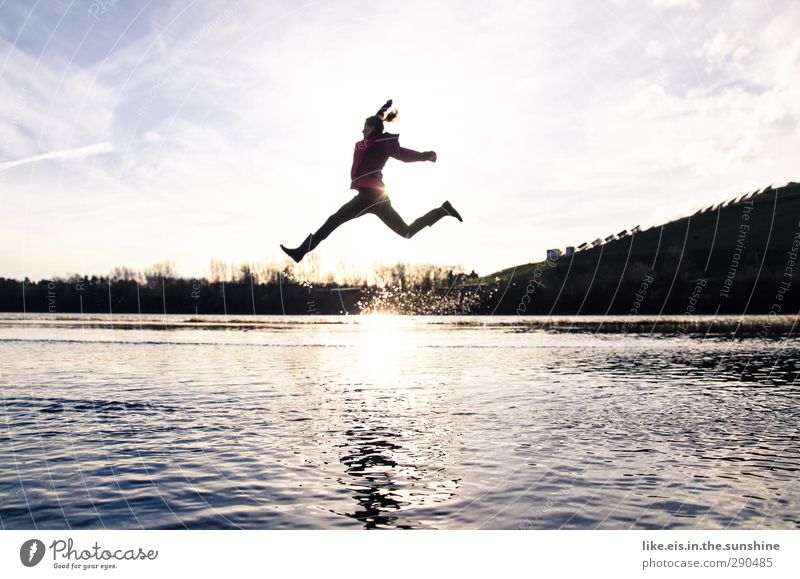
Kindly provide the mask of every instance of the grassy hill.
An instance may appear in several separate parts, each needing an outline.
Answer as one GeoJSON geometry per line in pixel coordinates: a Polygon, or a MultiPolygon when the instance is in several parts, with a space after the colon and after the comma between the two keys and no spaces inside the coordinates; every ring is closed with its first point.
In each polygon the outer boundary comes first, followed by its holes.
{"type": "Polygon", "coordinates": [[[520,265],[480,278],[476,284],[494,287],[493,297],[485,302],[480,313],[517,314],[690,314],[797,313],[800,303],[797,251],[800,247],[800,184],[792,183],[778,188],[771,187],[706,208],[690,216],[618,238],[555,260],[520,265]]]}

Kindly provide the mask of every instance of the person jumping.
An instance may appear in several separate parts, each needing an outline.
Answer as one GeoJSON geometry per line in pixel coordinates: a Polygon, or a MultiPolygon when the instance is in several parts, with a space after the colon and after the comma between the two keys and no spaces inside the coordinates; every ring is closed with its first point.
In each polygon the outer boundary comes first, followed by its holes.
{"type": "Polygon", "coordinates": [[[448,200],[408,225],[392,206],[382,179],[382,169],[390,156],[404,162],[427,161],[436,162],[437,156],[434,151],[419,152],[399,146],[399,134],[384,133],[384,122],[392,122],[397,115],[397,109],[390,109],[392,102],[390,98],[376,114],[367,118],[362,131],[364,139],[356,143],[351,171],[351,188],[356,190],[357,194],[326,220],[316,233],[310,234],[297,248],[288,248],[281,244],[280,248],[296,262],[300,262],[306,254],[312,250],[342,224],[367,213],[375,214],[399,236],[410,238],[427,226],[431,226],[445,216],[451,216],[463,222],[462,218],[448,200]]]}

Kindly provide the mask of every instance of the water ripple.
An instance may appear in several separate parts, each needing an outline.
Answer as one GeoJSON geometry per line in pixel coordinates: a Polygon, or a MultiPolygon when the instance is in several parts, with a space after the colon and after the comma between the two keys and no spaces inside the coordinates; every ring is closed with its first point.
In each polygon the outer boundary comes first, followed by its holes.
{"type": "Polygon", "coordinates": [[[800,343],[793,339],[778,341],[577,333],[554,334],[479,323],[447,326],[421,319],[390,323],[301,323],[253,332],[226,329],[116,330],[101,319],[91,327],[12,324],[1,327],[0,521],[4,528],[573,528],[799,528],[800,390],[795,381],[800,367],[800,343]]]}

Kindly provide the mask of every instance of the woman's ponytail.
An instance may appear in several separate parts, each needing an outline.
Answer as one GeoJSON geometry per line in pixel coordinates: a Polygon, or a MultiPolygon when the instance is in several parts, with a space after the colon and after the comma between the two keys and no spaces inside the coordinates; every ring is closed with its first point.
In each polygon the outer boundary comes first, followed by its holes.
{"type": "Polygon", "coordinates": [[[392,99],[388,99],[384,104],[378,111],[375,116],[386,122],[392,122],[396,118],[398,114],[398,110],[396,108],[392,108],[392,99]]]}
{"type": "Polygon", "coordinates": [[[376,134],[381,135],[384,131],[384,122],[392,122],[398,115],[398,110],[395,108],[391,108],[392,104],[392,100],[390,99],[381,107],[375,115],[369,117],[364,121],[369,125],[375,128],[376,134]]]}

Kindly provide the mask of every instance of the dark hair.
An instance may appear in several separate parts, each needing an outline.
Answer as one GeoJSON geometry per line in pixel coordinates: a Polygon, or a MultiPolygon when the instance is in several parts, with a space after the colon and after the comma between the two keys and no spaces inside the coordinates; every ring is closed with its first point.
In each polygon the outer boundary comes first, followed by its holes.
{"type": "Polygon", "coordinates": [[[382,134],[384,131],[384,122],[393,122],[398,115],[398,110],[395,108],[388,110],[392,103],[390,99],[381,108],[376,115],[366,118],[365,123],[370,126],[372,126],[377,134],[382,134]]]}

